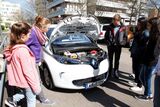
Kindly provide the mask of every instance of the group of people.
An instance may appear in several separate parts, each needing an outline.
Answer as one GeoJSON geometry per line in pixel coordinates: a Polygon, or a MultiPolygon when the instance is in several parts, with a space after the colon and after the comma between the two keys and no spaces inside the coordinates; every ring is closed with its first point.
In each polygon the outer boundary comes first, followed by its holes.
{"type": "MultiPolygon", "coordinates": [[[[160,60],[160,17],[156,17],[150,18],[142,17],[138,19],[138,21],[135,32],[134,33],[132,45],[130,48],[131,55],[132,61],[132,65],[133,73],[135,74],[134,81],[136,85],[137,86],[130,87],[131,90],[136,91],[142,91],[142,86],[144,86],[144,94],[142,95],[134,96],[137,98],[143,100],[149,100],[153,99],[153,96],[151,90],[151,79],[153,74],[157,74],[155,80],[155,85],[154,103],[154,107],[158,107],[159,104],[160,106],[160,74],[160,66],[158,60],[160,60]]],[[[121,49],[127,42],[126,38],[127,38],[127,31],[125,27],[121,21],[121,18],[119,14],[115,14],[113,18],[113,22],[106,28],[105,38],[105,42],[107,46],[109,59],[109,78],[113,77],[117,79],[119,78],[119,62],[121,53],[121,49]],[[113,58],[114,60],[114,67],[113,64],[113,58]]]]}
{"type": "Polygon", "coordinates": [[[9,85],[14,87],[19,90],[17,94],[16,92],[13,96],[9,97],[5,100],[5,104],[10,107],[17,107],[17,103],[21,100],[25,98],[26,98],[27,102],[27,107],[36,107],[36,99],[40,101],[40,103],[45,104],[54,104],[54,102],[45,97],[42,88],[42,84],[40,79],[39,70],[39,66],[41,65],[42,57],[43,57],[42,50],[42,46],[44,46],[47,40],[47,37],[45,36],[45,32],[49,31],[48,30],[49,25],[51,24],[50,20],[41,16],[37,16],[35,19],[35,23],[31,27],[28,23],[24,22],[18,22],[13,24],[10,28],[10,35],[9,33],[10,38],[10,42],[9,44],[4,51],[4,57],[7,61],[7,67],[8,83],[9,85]]]}
{"type": "MultiPolygon", "coordinates": [[[[158,60],[160,56],[160,19],[159,17],[155,17],[148,19],[144,17],[141,18],[139,18],[137,26],[137,30],[134,34],[134,37],[132,45],[130,51],[131,51],[132,63],[133,72],[135,75],[135,83],[137,83],[137,86],[131,87],[130,89],[134,91],[142,91],[142,86],[144,86],[144,93],[145,94],[141,95],[135,97],[141,100],[149,100],[153,99],[153,97],[151,89],[151,83],[152,75],[157,73],[158,71],[157,67],[155,66],[158,66],[158,60]]],[[[154,100],[155,107],[158,107],[156,102],[157,98],[154,97],[155,101],[154,100]]],[[[155,84],[155,89],[160,86],[156,85],[155,84]]]]}
{"type": "MultiPolygon", "coordinates": [[[[7,66],[8,84],[15,87],[19,89],[20,91],[11,97],[10,97],[5,100],[5,104],[9,106],[9,107],[13,107],[17,106],[17,102],[26,97],[27,101],[27,107],[36,107],[36,97],[42,104],[54,104],[54,102],[46,98],[45,97],[42,88],[42,84],[40,78],[39,72],[39,67],[41,63],[43,55],[42,52],[42,46],[44,46],[47,40],[47,36],[45,36],[45,32],[47,32],[50,24],[50,20],[41,16],[37,16],[35,19],[35,23],[31,26],[25,22],[18,22],[13,24],[10,29],[10,43],[4,51],[4,57],[7,61],[7,66]]],[[[159,98],[160,100],[160,58],[160,18],[156,17],[149,19],[143,17],[138,19],[137,29],[134,35],[133,41],[132,45],[130,49],[132,60],[132,64],[133,72],[135,75],[134,81],[137,85],[129,88],[134,91],[141,91],[143,85],[145,89],[144,94],[136,97],[140,99],[149,100],[153,98],[151,90],[151,78],[154,73],[156,73],[155,82],[154,107],[158,107],[160,104],[159,98]]],[[[105,38],[105,42],[107,46],[109,59],[109,78],[115,77],[113,78],[119,79],[119,61],[120,59],[122,46],[126,45],[127,41],[127,35],[126,28],[121,21],[121,17],[118,13],[113,17],[113,21],[106,29],[105,38]],[[113,58],[114,60],[114,68],[113,65],[113,58]]]]}

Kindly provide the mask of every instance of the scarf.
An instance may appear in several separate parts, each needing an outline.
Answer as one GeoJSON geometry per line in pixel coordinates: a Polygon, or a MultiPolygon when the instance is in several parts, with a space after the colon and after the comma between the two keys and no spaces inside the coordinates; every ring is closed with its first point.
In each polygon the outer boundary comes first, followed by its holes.
{"type": "Polygon", "coordinates": [[[44,45],[48,38],[45,36],[46,35],[42,33],[38,27],[34,26],[32,28],[35,32],[39,42],[42,46],[44,45]]]}

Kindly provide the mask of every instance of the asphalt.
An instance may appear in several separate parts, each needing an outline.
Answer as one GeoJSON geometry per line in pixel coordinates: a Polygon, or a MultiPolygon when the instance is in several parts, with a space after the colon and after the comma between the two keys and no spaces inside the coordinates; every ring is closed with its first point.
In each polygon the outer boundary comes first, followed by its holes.
{"type": "MultiPolygon", "coordinates": [[[[124,48],[122,52],[121,58],[120,61],[120,78],[119,80],[115,79],[111,79],[111,80],[106,82],[102,85],[92,89],[86,90],[73,90],[59,89],[57,88],[53,90],[49,90],[44,87],[43,86],[43,90],[44,92],[46,97],[55,102],[55,104],[53,105],[46,105],[42,104],[37,101],[37,106],[35,107],[152,107],[153,103],[152,101],[141,101],[135,98],[135,95],[143,94],[143,92],[144,90],[140,92],[134,92],[129,89],[132,86],[128,84],[128,81],[133,81],[133,79],[129,78],[129,74],[132,73],[131,65],[131,61],[130,54],[127,48],[124,48]]],[[[7,91],[5,87],[5,92],[4,99],[7,98],[7,91]]],[[[153,90],[153,83],[154,77],[153,75],[152,82],[152,92],[153,90]]],[[[102,45],[101,46],[102,48],[106,50],[106,47],[102,45]]],[[[5,107],[4,104],[3,107],[5,107]]]]}

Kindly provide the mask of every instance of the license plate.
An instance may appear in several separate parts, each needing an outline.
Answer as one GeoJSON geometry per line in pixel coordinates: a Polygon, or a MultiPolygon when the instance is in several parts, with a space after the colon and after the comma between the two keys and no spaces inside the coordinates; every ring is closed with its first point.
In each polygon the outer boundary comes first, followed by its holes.
{"type": "Polygon", "coordinates": [[[104,81],[105,80],[100,80],[98,81],[89,83],[85,83],[84,85],[85,89],[87,89],[95,87],[101,85],[104,81]]]}

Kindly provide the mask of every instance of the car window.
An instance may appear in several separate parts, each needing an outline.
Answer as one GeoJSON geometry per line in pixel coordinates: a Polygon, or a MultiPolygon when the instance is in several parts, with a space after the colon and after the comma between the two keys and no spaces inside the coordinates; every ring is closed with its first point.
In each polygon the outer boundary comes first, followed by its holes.
{"type": "Polygon", "coordinates": [[[108,29],[109,25],[104,25],[102,29],[103,30],[104,30],[108,29]]]}
{"type": "Polygon", "coordinates": [[[55,28],[49,28],[48,32],[46,32],[47,37],[50,38],[51,34],[54,29],[55,28]]]}
{"type": "Polygon", "coordinates": [[[75,34],[68,34],[65,36],[63,36],[54,40],[53,43],[54,44],[61,44],[59,45],[64,44],[69,44],[82,43],[91,43],[91,41],[86,35],[82,33],[76,33],[78,34],[73,33],[75,34]]]}

